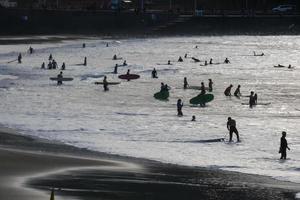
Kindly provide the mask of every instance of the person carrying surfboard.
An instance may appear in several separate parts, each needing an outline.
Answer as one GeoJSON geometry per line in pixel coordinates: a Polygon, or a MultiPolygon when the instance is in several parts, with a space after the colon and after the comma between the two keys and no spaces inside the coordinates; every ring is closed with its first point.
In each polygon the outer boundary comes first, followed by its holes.
{"type": "Polygon", "coordinates": [[[63,72],[61,71],[57,76],[58,80],[57,81],[57,85],[62,85],[63,72]]]}
{"type": "Polygon", "coordinates": [[[230,86],[229,86],[225,89],[224,94],[226,96],[231,96],[231,89],[233,86],[231,83],[230,86]]]}
{"type": "Polygon", "coordinates": [[[237,138],[237,142],[239,142],[240,141],[239,136],[238,130],[236,128],[236,121],[230,117],[228,117],[227,126],[228,131],[229,129],[229,133],[230,139],[229,137],[229,142],[232,142],[232,138],[234,132],[235,133],[237,138]]]}
{"type": "Polygon", "coordinates": [[[104,75],[103,84],[104,91],[109,91],[107,79],[106,75],[105,77],[104,75]]]}
{"type": "Polygon", "coordinates": [[[239,84],[234,93],[234,95],[235,97],[240,98],[242,96],[240,92],[240,87],[241,87],[239,84]]]}
{"type": "Polygon", "coordinates": [[[187,89],[189,85],[187,81],[187,77],[184,77],[184,89],[187,89]]]}
{"type": "Polygon", "coordinates": [[[286,132],[284,131],[283,130],[280,144],[279,153],[281,153],[281,155],[280,159],[286,159],[287,155],[286,153],[286,149],[290,150],[290,147],[289,149],[288,144],[286,138],[286,132]]]}
{"type": "Polygon", "coordinates": [[[177,110],[178,114],[176,115],[180,116],[183,116],[182,110],[183,104],[182,100],[180,99],[178,99],[177,104],[177,110]]]}
{"type": "Polygon", "coordinates": [[[159,78],[157,76],[157,72],[155,68],[154,68],[151,73],[152,73],[152,78],[159,78]]]}
{"type": "Polygon", "coordinates": [[[208,91],[211,92],[213,91],[213,84],[212,79],[209,79],[208,87],[209,85],[208,91]]]}

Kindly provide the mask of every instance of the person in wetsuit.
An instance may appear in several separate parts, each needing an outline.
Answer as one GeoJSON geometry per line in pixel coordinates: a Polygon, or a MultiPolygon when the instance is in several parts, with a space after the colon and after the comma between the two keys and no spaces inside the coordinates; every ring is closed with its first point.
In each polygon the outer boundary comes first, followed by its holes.
{"type": "Polygon", "coordinates": [[[204,95],[206,92],[204,82],[201,82],[201,86],[200,89],[201,91],[199,95],[204,95]]]}
{"type": "Polygon", "coordinates": [[[252,108],[255,104],[255,100],[254,93],[252,90],[249,97],[249,107],[252,108]]]}
{"type": "Polygon", "coordinates": [[[240,141],[239,136],[238,130],[236,128],[236,121],[230,117],[228,117],[227,126],[228,131],[229,129],[229,133],[230,139],[229,137],[229,142],[232,142],[232,138],[234,132],[235,133],[237,138],[237,142],[239,142],[240,141]]]}
{"type": "Polygon", "coordinates": [[[240,87],[241,87],[239,84],[234,93],[234,95],[235,97],[240,98],[242,96],[240,92],[240,87]]]}
{"type": "Polygon", "coordinates": [[[118,72],[118,64],[116,64],[114,68],[114,72],[112,73],[117,74],[118,72]]]}
{"type": "Polygon", "coordinates": [[[58,80],[57,81],[57,85],[62,85],[63,72],[61,71],[57,76],[58,80]]]}
{"type": "Polygon", "coordinates": [[[176,115],[180,116],[183,116],[182,110],[183,104],[182,100],[180,99],[178,99],[177,104],[177,110],[178,114],[176,115]]]}
{"type": "Polygon", "coordinates": [[[225,64],[229,64],[230,62],[228,58],[226,58],[224,62],[225,64]]]}
{"type": "Polygon", "coordinates": [[[196,121],[196,118],[194,114],[192,117],[192,120],[190,121],[196,121]]]}
{"type": "Polygon", "coordinates": [[[45,62],[43,62],[41,66],[41,69],[45,69],[45,62]]]}
{"type": "Polygon", "coordinates": [[[84,61],[83,65],[86,66],[87,66],[87,57],[84,57],[84,61]]]}
{"type": "Polygon", "coordinates": [[[286,132],[284,131],[283,130],[282,134],[280,145],[279,153],[281,153],[281,155],[280,159],[286,159],[287,156],[286,149],[290,150],[290,147],[289,149],[288,144],[286,138],[286,132]]]}
{"type": "Polygon", "coordinates": [[[123,65],[123,66],[127,66],[127,64],[126,60],[124,60],[123,65]]]}
{"type": "Polygon", "coordinates": [[[171,65],[171,61],[169,59],[167,64],[170,65],[171,65]]]}
{"type": "Polygon", "coordinates": [[[63,63],[61,67],[61,70],[65,70],[66,66],[64,62],[63,63]]]}
{"type": "Polygon", "coordinates": [[[209,64],[213,64],[213,59],[211,58],[209,62],[209,64]]]}
{"type": "Polygon", "coordinates": [[[224,92],[225,96],[231,96],[231,89],[233,86],[231,83],[230,86],[226,88],[224,92]]]}
{"type": "Polygon", "coordinates": [[[183,62],[183,60],[181,56],[180,56],[178,60],[178,62],[183,62]]]}
{"type": "Polygon", "coordinates": [[[152,74],[152,78],[159,78],[157,76],[157,72],[155,68],[154,68],[151,73],[152,74]]]}
{"type": "Polygon", "coordinates": [[[107,79],[106,75],[105,77],[104,75],[103,84],[104,91],[109,91],[107,79]]]}
{"type": "Polygon", "coordinates": [[[113,60],[117,60],[117,56],[116,54],[113,56],[113,60]]]}
{"type": "Polygon", "coordinates": [[[209,83],[208,84],[209,88],[208,91],[211,92],[213,91],[213,84],[212,79],[209,79],[209,83]]]}
{"type": "Polygon", "coordinates": [[[187,79],[187,77],[184,77],[184,89],[187,89],[189,85],[187,79]]]}
{"type": "Polygon", "coordinates": [[[22,56],[20,52],[17,59],[18,61],[18,63],[22,63],[22,56]]]}
{"type": "Polygon", "coordinates": [[[254,105],[257,105],[257,93],[255,93],[253,99],[254,97],[254,105]]]}

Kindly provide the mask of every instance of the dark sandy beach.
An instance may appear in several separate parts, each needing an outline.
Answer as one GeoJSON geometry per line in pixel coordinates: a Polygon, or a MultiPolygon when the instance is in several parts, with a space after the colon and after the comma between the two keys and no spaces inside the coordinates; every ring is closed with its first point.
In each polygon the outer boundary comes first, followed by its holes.
{"type": "Polygon", "coordinates": [[[45,199],[49,198],[51,188],[55,188],[58,199],[80,199],[84,200],[105,199],[117,200],[122,199],[211,199],[295,199],[295,193],[300,191],[300,185],[287,182],[282,182],[267,177],[194,167],[187,167],[162,163],[141,159],[117,156],[94,152],[44,140],[17,135],[13,130],[2,128],[0,132],[0,155],[1,159],[0,168],[1,183],[0,188],[0,199],[15,200],[21,199],[26,200],[45,199]]]}

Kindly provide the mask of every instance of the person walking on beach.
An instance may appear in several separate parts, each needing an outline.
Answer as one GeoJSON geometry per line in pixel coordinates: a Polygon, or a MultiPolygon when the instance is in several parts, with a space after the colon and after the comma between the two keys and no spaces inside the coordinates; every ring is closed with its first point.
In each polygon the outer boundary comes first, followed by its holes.
{"type": "Polygon", "coordinates": [[[62,85],[63,74],[62,70],[57,76],[58,80],[57,78],[57,85],[62,85]]]}
{"type": "Polygon", "coordinates": [[[17,59],[19,64],[22,63],[22,56],[20,52],[17,59]]]}
{"type": "Polygon", "coordinates": [[[287,155],[286,153],[286,149],[290,150],[290,147],[289,149],[288,144],[286,138],[286,132],[284,131],[283,130],[282,135],[280,145],[279,153],[281,153],[281,155],[280,159],[286,159],[287,155]]]}
{"type": "Polygon", "coordinates": [[[211,92],[213,91],[213,84],[212,79],[209,79],[208,87],[209,85],[208,91],[211,92]]]}
{"type": "Polygon", "coordinates": [[[236,128],[236,121],[230,117],[228,117],[227,126],[228,131],[229,129],[229,133],[230,139],[229,137],[229,142],[232,142],[232,137],[233,133],[235,133],[237,138],[237,142],[240,142],[238,130],[236,128]]]}
{"type": "Polygon", "coordinates": [[[180,99],[178,99],[177,104],[177,112],[178,112],[177,116],[183,116],[182,110],[183,104],[182,100],[180,99]]]}
{"type": "Polygon", "coordinates": [[[152,78],[159,78],[157,76],[157,72],[155,68],[154,68],[151,73],[152,74],[152,78]]]}
{"type": "Polygon", "coordinates": [[[226,96],[231,96],[231,89],[233,86],[231,83],[230,86],[229,86],[225,89],[224,94],[226,96]]]}
{"type": "Polygon", "coordinates": [[[104,91],[109,91],[107,79],[106,75],[105,77],[104,75],[103,84],[104,91]]]}
{"type": "Polygon", "coordinates": [[[187,79],[187,77],[184,77],[184,89],[187,89],[189,85],[187,79]]]}
{"type": "Polygon", "coordinates": [[[240,87],[241,87],[239,84],[234,93],[234,95],[235,97],[240,98],[242,96],[240,92],[240,87]]]}

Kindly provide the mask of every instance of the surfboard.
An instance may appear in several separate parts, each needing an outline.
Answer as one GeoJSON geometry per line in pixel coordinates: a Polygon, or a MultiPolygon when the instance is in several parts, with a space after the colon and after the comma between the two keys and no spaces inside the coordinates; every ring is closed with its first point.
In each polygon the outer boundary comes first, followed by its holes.
{"type": "Polygon", "coordinates": [[[50,77],[50,80],[55,81],[71,81],[74,79],[72,78],[60,78],[54,77],[50,77]]]}
{"type": "Polygon", "coordinates": [[[159,92],[158,92],[154,94],[154,98],[161,100],[167,100],[169,96],[169,92],[167,91],[161,91],[159,92]]]}
{"type": "MultiPolygon", "coordinates": [[[[272,103],[270,102],[264,102],[255,104],[256,105],[270,105],[272,103]]],[[[249,103],[242,103],[242,105],[249,105],[249,103]]]]}
{"type": "Polygon", "coordinates": [[[125,74],[117,76],[121,79],[130,80],[141,78],[140,77],[140,75],[134,74],[125,74]]]}
{"type": "MultiPolygon", "coordinates": [[[[120,82],[107,82],[108,85],[115,85],[120,84],[120,82]]],[[[96,85],[101,84],[99,85],[103,85],[103,82],[95,82],[96,85]]]]}
{"type": "Polygon", "coordinates": [[[190,100],[190,104],[198,104],[207,103],[213,100],[214,99],[214,95],[212,94],[205,94],[203,95],[199,95],[191,99],[190,100]]]}
{"type": "Polygon", "coordinates": [[[273,67],[278,68],[282,68],[287,67],[282,65],[278,65],[273,67]]]}

